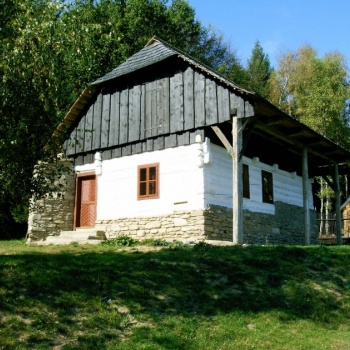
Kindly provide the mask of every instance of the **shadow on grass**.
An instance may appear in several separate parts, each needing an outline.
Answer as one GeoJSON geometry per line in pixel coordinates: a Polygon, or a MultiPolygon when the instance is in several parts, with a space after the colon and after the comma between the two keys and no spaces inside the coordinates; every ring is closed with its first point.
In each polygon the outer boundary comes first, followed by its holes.
{"type": "MultiPolygon", "coordinates": [[[[122,318],[108,321],[115,322],[115,328],[121,330],[126,328],[134,321],[124,315],[147,315],[147,319],[157,319],[171,315],[180,315],[184,317],[204,317],[239,310],[250,313],[272,310],[282,311],[286,320],[305,319],[324,324],[331,323],[336,327],[338,314],[349,313],[349,305],[344,304],[344,295],[349,296],[350,276],[345,263],[348,258],[348,253],[339,261],[339,254],[335,255],[332,249],[321,247],[308,248],[286,247],[217,247],[206,250],[180,249],[166,249],[156,252],[143,253],[133,252],[121,252],[111,248],[99,251],[47,254],[38,252],[0,256],[0,311],[15,315],[22,319],[31,318],[31,326],[45,330],[52,323],[65,323],[64,327],[55,326],[55,331],[64,334],[73,323],[83,323],[77,315],[83,309],[85,314],[96,314],[95,319],[84,325],[91,328],[107,317],[98,315],[116,309],[122,318]]],[[[94,340],[94,346],[102,346],[108,337],[107,332],[94,340]]],[[[84,340],[77,335],[76,344],[84,345],[84,340]]]]}

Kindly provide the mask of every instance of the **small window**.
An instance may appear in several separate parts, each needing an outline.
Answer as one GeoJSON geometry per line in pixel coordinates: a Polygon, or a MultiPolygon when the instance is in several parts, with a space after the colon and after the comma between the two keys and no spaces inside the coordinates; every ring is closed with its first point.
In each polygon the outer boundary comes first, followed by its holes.
{"type": "Polygon", "coordinates": [[[159,164],[152,164],[150,165],[138,166],[138,200],[144,199],[148,199],[159,198],[159,164]]]}
{"type": "Polygon", "coordinates": [[[263,202],[268,203],[274,203],[273,192],[273,177],[272,173],[262,170],[262,196],[263,202]]]}
{"type": "Polygon", "coordinates": [[[249,167],[247,164],[243,164],[243,198],[245,198],[249,199],[250,197],[250,189],[249,172],[249,167]]]}

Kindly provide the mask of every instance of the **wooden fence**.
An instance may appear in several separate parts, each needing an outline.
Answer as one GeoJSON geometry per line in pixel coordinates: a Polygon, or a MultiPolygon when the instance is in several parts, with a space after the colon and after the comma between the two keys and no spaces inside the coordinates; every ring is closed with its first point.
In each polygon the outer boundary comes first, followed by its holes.
{"type": "MultiPolygon", "coordinates": [[[[326,244],[336,244],[336,220],[335,215],[332,213],[328,215],[328,218],[321,218],[321,216],[319,213],[318,219],[318,223],[319,241],[326,244]]],[[[342,225],[342,232],[343,244],[350,244],[350,215],[347,215],[341,219],[342,225]]]]}

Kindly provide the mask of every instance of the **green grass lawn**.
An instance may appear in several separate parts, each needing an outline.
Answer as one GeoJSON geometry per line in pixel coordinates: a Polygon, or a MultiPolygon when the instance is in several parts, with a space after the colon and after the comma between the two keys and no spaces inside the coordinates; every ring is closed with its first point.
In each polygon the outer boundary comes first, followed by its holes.
{"type": "Polygon", "coordinates": [[[350,247],[307,247],[259,246],[210,247],[204,244],[194,246],[136,247],[125,248],[112,245],[84,246],[35,246],[16,241],[0,242],[0,349],[162,349],[166,350],[195,349],[306,349],[350,349],[350,247]]]}

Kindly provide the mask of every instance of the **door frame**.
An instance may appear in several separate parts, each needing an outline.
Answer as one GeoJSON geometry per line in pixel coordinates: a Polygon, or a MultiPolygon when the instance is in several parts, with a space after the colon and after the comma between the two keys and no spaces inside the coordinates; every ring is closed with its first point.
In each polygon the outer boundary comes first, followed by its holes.
{"type": "Polygon", "coordinates": [[[88,228],[94,227],[96,225],[90,226],[80,226],[81,202],[81,181],[85,178],[91,177],[95,179],[95,219],[96,221],[97,209],[97,200],[98,200],[97,196],[98,192],[97,187],[97,177],[95,171],[88,171],[90,172],[86,172],[78,173],[76,175],[76,183],[75,196],[74,217],[74,230],[85,227],[88,228]]]}

